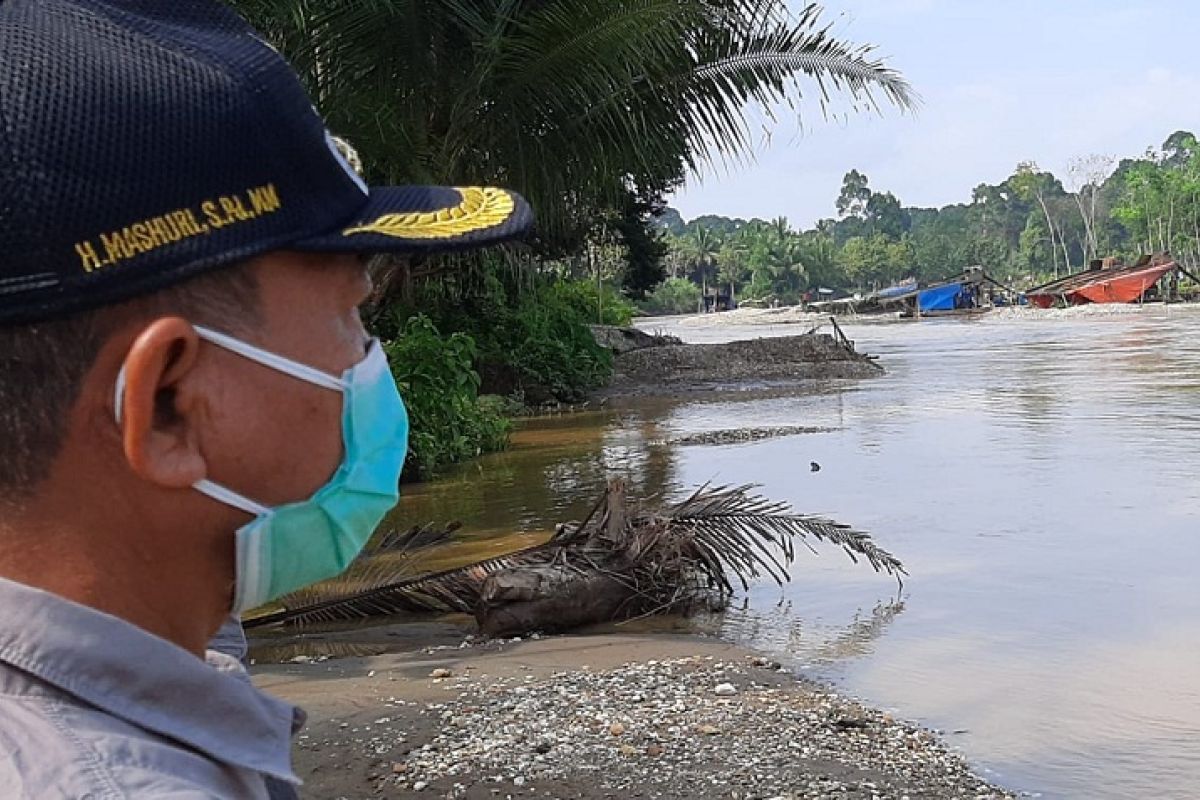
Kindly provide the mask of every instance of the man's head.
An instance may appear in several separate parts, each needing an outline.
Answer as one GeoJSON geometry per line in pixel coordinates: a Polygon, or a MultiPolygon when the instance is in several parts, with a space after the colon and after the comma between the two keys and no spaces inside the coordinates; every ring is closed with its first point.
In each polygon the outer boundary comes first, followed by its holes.
{"type": "Polygon", "coordinates": [[[253,516],[192,488],[209,480],[269,508],[304,501],[331,479],[347,455],[344,395],[211,343],[201,329],[210,329],[336,380],[365,358],[368,340],[356,310],[371,289],[359,253],[427,253],[478,246],[512,237],[529,226],[530,212],[519,197],[497,189],[424,187],[367,188],[330,136],[288,66],[234,15],[217,2],[9,0],[0,6],[0,188],[0,574],[115,613],[195,650],[228,609],[241,554],[233,534],[253,516]]]}
{"type": "Polygon", "coordinates": [[[367,340],[356,309],[370,289],[365,270],[358,257],[277,251],[152,294],[62,320],[0,329],[0,433],[4,442],[0,522],[0,575],[36,584],[128,618],[173,639],[185,635],[176,621],[184,618],[205,632],[227,614],[235,577],[234,533],[250,516],[191,489],[201,479],[217,482],[270,507],[304,499],[326,483],[342,461],[342,397],[241,357],[200,339],[195,326],[207,326],[336,377],[362,360],[367,340]],[[142,575],[130,597],[107,583],[125,571],[142,575]],[[110,564],[111,573],[77,580],[97,563],[110,564]],[[117,423],[115,388],[123,370],[121,421],[117,423]]]}

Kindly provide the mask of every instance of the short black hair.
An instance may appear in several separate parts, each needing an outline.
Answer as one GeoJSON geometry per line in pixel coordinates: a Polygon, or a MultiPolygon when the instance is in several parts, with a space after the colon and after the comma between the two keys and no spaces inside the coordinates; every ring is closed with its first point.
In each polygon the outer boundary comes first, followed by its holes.
{"type": "Polygon", "coordinates": [[[28,496],[46,479],[64,443],[68,417],[77,400],[85,378],[103,345],[117,330],[132,322],[164,315],[176,315],[232,333],[243,332],[257,324],[261,316],[256,274],[243,262],[203,274],[160,291],[113,306],[50,321],[0,327],[0,498],[11,502],[28,496]]]}

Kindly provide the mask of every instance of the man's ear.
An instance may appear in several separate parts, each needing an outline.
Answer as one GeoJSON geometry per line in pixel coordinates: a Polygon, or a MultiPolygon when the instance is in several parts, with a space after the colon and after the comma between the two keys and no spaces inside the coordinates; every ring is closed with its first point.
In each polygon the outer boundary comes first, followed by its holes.
{"type": "Polygon", "coordinates": [[[200,341],[193,327],[186,321],[177,317],[159,318],[140,332],[129,349],[123,364],[124,379],[120,421],[124,454],[134,472],[143,479],[167,488],[186,488],[207,476],[207,465],[199,446],[200,436],[196,426],[200,419],[202,405],[195,372],[200,341]]]}

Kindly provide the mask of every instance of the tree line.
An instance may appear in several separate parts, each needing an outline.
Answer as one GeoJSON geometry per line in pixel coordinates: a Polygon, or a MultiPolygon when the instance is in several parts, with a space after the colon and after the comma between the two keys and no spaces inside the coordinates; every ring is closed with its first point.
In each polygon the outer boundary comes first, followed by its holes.
{"type": "Polygon", "coordinates": [[[702,291],[734,294],[735,298],[792,302],[818,288],[863,292],[911,279],[928,282],[954,277],[971,265],[983,265],[995,278],[1023,288],[1079,270],[1094,259],[1111,255],[1132,259],[1141,253],[1169,251],[1188,268],[1200,262],[1200,145],[1193,133],[1179,130],[1138,158],[1117,159],[1100,154],[1074,158],[1061,178],[1031,162],[1020,162],[1009,177],[997,184],[978,184],[969,202],[936,208],[907,207],[891,192],[872,189],[868,177],[854,168],[846,173],[835,204],[836,217],[820,220],[810,229],[796,230],[782,217],[767,221],[705,216],[686,222],[672,209],[664,209],[658,218],[664,248],[661,285],[650,300],[657,310],[693,311],[702,291]]]}

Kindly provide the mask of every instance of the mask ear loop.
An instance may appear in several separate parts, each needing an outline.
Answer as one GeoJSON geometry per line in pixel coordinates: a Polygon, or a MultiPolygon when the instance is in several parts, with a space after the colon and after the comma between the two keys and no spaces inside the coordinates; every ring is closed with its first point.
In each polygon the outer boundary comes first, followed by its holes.
{"type": "MultiPolygon", "coordinates": [[[[200,325],[192,326],[201,338],[262,365],[296,378],[332,390],[342,392],[348,387],[344,380],[306,365],[248,344],[227,335],[200,325]]],[[[125,368],[123,363],[116,380],[114,391],[114,419],[120,425],[123,419],[123,406],[126,383],[125,368]]]]}
{"type": "MultiPolygon", "coordinates": [[[[334,391],[343,392],[347,389],[347,382],[309,366],[261,349],[219,332],[199,325],[192,325],[201,338],[262,365],[296,378],[334,391]]],[[[270,508],[254,501],[206,478],[193,484],[194,489],[217,501],[259,517],[270,512],[270,508]]],[[[127,381],[124,363],[117,374],[114,390],[114,415],[118,428],[122,426],[124,395],[127,381]]]]}
{"type": "Polygon", "coordinates": [[[342,378],[334,376],[293,360],[259,348],[227,335],[200,325],[192,325],[201,338],[262,365],[296,378],[335,391],[342,392],[348,387],[342,378]]]}
{"type": "Polygon", "coordinates": [[[271,509],[207,479],[202,479],[191,486],[196,490],[212,499],[257,517],[268,514],[271,509]]]}
{"type": "Polygon", "coordinates": [[[124,363],[122,364],[115,383],[114,406],[114,410],[115,422],[120,429],[123,422],[123,403],[126,384],[125,369],[124,363]]]}
{"type": "MultiPolygon", "coordinates": [[[[193,484],[193,488],[211,498],[255,516],[259,516],[269,512],[269,508],[207,479],[203,479],[193,484]]],[[[123,415],[123,401],[126,384],[125,369],[124,364],[119,371],[115,384],[114,405],[114,416],[119,429],[122,425],[123,415]]]]}

